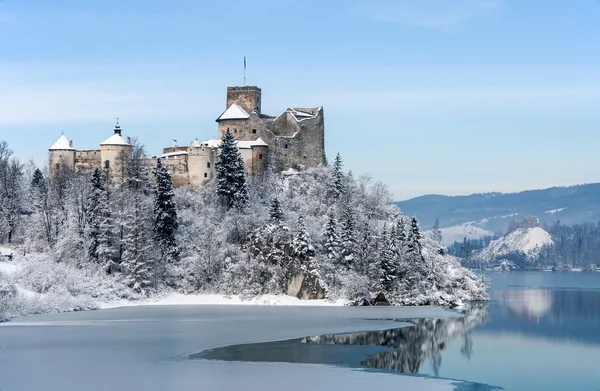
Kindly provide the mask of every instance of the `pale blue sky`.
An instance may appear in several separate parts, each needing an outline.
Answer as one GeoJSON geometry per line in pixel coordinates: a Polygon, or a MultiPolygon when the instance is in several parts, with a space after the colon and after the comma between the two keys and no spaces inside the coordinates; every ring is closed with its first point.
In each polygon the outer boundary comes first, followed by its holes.
{"type": "Polygon", "coordinates": [[[105,0],[0,0],[0,138],[9,142],[17,157],[43,163],[49,147],[63,130],[78,148],[91,149],[111,134],[115,117],[120,117],[125,135],[136,136],[156,155],[175,138],[182,144],[217,136],[215,119],[224,109],[226,86],[243,83],[243,55],[248,58],[248,83],[263,88],[263,113],[277,114],[289,106],[324,106],[326,123],[326,149],[331,159],[338,150],[355,175],[367,173],[389,184],[398,200],[427,193],[458,194],[493,191],[507,191],[600,181],[600,2],[596,0],[387,0],[279,1],[105,0]]]}

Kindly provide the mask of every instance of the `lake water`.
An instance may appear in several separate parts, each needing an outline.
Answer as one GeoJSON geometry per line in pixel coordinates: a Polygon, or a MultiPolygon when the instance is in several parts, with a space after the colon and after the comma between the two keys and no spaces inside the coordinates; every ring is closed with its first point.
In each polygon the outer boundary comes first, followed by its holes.
{"type": "Polygon", "coordinates": [[[371,332],[323,335],[277,342],[238,345],[204,351],[190,357],[195,358],[237,361],[316,363],[369,368],[438,378],[457,379],[473,382],[471,389],[540,390],[600,390],[600,273],[544,272],[500,272],[488,274],[492,281],[491,301],[487,303],[475,303],[467,309],[468,316],[460,318],[399,319],[415,326],[371,332]]]}

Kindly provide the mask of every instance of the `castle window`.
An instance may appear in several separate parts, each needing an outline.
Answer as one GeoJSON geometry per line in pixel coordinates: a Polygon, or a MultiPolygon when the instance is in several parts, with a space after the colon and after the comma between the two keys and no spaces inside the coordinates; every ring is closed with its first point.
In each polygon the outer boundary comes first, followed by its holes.
{"type": "Polygon", "coordinates": [[[104,164],[105,168],[105,169],[109,169],[110,168],[110,164],[109,160],[106,160],[104,164]]]}
{"type": "Polygon", "coordinates": [[[263,155],[261,154],[259,154],[259,160],[262,160],[263,159],[263,155]]]}
{"type": "Polygon", "coordinates": [[[207,168],[210,168],[211,167],[211,163],[209,162],[207,162],[207,168]]]}
{"type": "Polygon", "coordinates": [[[56,162],[55,167],[57,170],[60,168],[60,164],[58,163],[57,164],[56,162]]]}
{"type": "Polygon", "coordinates": [[[207,178],[208,176],[208,174],[206,173],[204,173],[204,177],[207,178]]]}
{"type": "Polygon", "coordinates": [[[234,129],[234,131],[237,135],[237,129],[234,129]]]}
{"type": "Polygon", "coordinates": [[[284,147],[286,150],[288,148],[288,144],[285,144],[284,147]]]}
{"type": "Polygon", "coordinates": [[[252,133],[255,134],[257,133],[256,129],[252,129],[252,133]]]}

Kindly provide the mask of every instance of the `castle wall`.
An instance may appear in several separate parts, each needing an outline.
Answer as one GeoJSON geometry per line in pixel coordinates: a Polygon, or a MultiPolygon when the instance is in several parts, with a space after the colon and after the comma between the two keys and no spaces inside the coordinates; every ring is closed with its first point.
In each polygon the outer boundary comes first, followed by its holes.
{"type": "Polygon", "coordinates": [[[278,171],[282,171],[290,168],[299,169],[306,167],[313,167],[326,164],[324,140],[324,117],[322,108],[314,109],[302,109],[303,111],[316,113],[316,116],[303,119],[298,122],[291,113],[287,112],[276,118],[275,120],[265,121],[267,129],[264,140],[268,144],[273,157],[273,168],[278,171]]]}
{"type": "Polygon", "coordinates": [[[49,163],[50,177],[53,178],[56,171],[62,164],[74,171],[75,165],[75,150],[51,150],[49,154],[49,163]]]}
{"type": "Polygon", "coordinates": [[[206,147],[191,147],[188,157],[189,179],[191,184],[200,186],[215,177],[215,165],[217,157],[217,151],[214,149],[206,147]]]}
{"type": "Polygon", "coordinates": [[[161,163],[168,169],[172,176],[172,182],[174,187],[179,187],[190,183],[190,180],[188,172],[188,155],[178,155],[173,157],[165,158],[161,158],[161,163]]]}
{"type": "Polygon", "coordinates": [[[256,146],[252,148],[252,158],[251,173],[254,175],[258,175],[266,172],[267,166],[267,161],[268,147],[264,146],[256,146]]]}
{"type": "Polygon", "coordinates": [[[100,150],[77,150],[75,153],[75,164],[74,168],[76,172],[82,172],[92,170],[96,168],[101,167],[101,154],[100,150]]]}

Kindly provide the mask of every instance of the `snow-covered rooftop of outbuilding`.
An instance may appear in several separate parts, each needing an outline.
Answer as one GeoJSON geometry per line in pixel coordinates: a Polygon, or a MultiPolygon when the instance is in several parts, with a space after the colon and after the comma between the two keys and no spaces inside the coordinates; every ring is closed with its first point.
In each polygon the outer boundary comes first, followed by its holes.
{"type": "Polygon", "coordinates": [[[171,152],[162,154],[161,158],[167,158],[171,157],[184,155],[188,155],[188,152],[186,151],[174,151],[176,152],[171,152]]]}
{"type": "Polygon", "coordinates": [[[131,145],[128,141],[118,134],[113,134],[113,135],[99,145],[131,145]]]}
{"type": "Polygon", "coordinates": [[[74,150],[69,141],[63,133],[59,138],[49,149],[50,150],[74,150]]]}
{"type": "Polygon", "coordinates": [[[249,118],[250,115],[240,106],[234,103],[216,120],[218,121],[222,120],[241,119],[245,119],[249,118]]]}
{"type": "MultiPolygon", "coordinates": [[[[257,146],[269,146],[261,137],[256,140],[252,141],[246,141],[242,140],[236,141],[236,143],[239,149],[248,149],[257,146]]],[[[219,148],[221,145],[221,140],[217,139],[210,139],[201,143],[202,146],[206,146],[212,148],[219,148]]]]}

